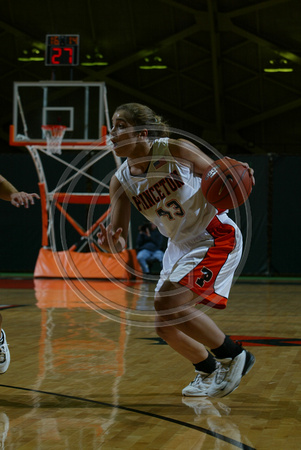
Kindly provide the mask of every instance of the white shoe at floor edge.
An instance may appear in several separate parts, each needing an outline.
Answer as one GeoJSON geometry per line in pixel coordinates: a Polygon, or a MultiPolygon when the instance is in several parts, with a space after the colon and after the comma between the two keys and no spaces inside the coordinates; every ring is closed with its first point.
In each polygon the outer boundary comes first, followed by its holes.
{"type": "Polygon", "coordinates": [[[0,374],[2,374],[6,372],[10,364],[10,353],[6,339],[6,335],[3,329],[2,330],[1,338],[3,338],[3,342],[0,346],[0,374]]]}

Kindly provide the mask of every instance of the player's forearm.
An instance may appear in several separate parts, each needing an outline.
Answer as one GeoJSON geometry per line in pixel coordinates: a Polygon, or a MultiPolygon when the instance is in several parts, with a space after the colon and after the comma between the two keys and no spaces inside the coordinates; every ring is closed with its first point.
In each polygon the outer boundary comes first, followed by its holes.
{"type": "Polygon", "coordinates": [[[11,199],[11,195],[17,193],[18,191],[13,185],[2,176],[0,176],[0,198],[3,200],[10,201],[11,199]]]}

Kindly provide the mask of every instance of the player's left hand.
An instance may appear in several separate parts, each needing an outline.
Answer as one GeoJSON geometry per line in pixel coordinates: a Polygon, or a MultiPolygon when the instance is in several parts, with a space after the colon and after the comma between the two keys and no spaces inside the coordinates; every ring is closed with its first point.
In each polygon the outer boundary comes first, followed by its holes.
{"type": "MultiPolygon", "coordinates": [[[[252,180],[252,184],[253,186],[255,185],[254,170],[247,164],[249,163],[238,161],[238,162],[247,168],[249,172],[250,176],[252,180]]],[[[227,156],[224,158],[233,159],[235,158],[231,158],[227,156]]]]}
{"type": "Polygon", "coordinates": [[[34,204],[34,198],[40,199],[38,198],[40,198],[38,194],[34,193],[28,193],[21,191],[23,192],[19,192],[11,194],[10,199],[12,205],[18,207],[23,206],[26,208],[30,207],[29,206],[34,204]]]}

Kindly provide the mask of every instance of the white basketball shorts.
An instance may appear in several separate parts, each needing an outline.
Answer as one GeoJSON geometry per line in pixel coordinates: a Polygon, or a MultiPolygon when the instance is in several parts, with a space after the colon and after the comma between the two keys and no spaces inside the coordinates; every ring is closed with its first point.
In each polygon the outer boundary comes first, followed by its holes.
{"type": "Polygon", "coordinates": [[[188,288],[200,297],[198,303],[205,304],[211,307],[221,309],[226,307],[227,302],[235,271],[241,258],[242,252],[242,236],[240,231],[236,224],[224,213],[214,217],[204,233],[198,237],[181,244],[177,244],[170,241],[163,259],[163,268],[156,289],[158,292],[166,280],[180,284],[188,288]]]}

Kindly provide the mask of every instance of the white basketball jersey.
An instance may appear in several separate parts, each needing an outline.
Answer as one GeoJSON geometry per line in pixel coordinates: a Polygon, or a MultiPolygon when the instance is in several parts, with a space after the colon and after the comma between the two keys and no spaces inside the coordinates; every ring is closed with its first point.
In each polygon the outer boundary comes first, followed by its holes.
{"type": "Polygon", "coordinates": [[[146,173],[138,176],[131,175],[127,160],[124,162],[115,174],[132,203],[149,221],[156,224],[161,234],[172,239],[174,243],[182,243],[197,237],[204,232],[206,228],[218,211],[206,201],[201,190],[201,178],[193,173],[193,168],[188,166],[186,162],[174,159],[169,150],[168,144],[169,138],[161,138],[153,142],[153,150],[149,165],[146,173]]]}

